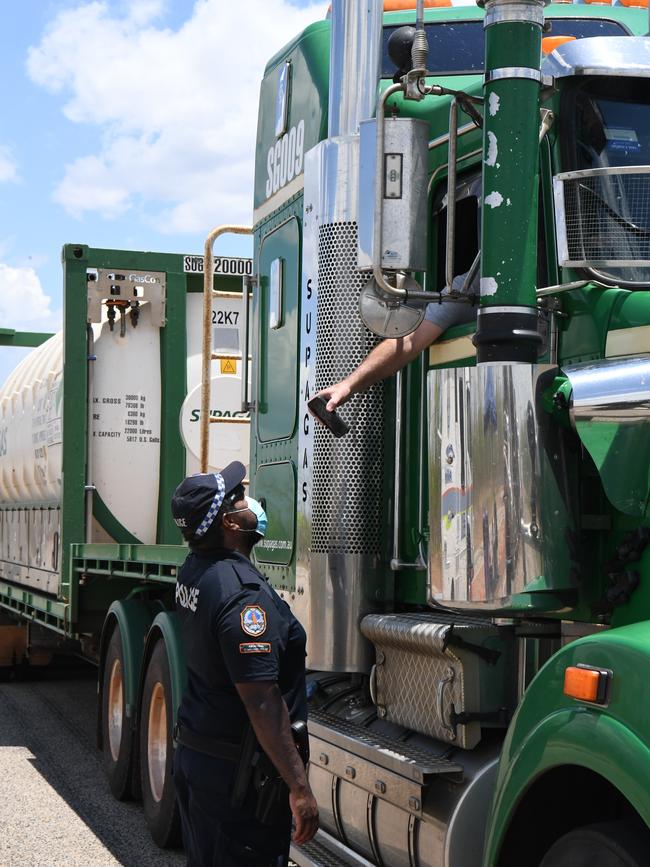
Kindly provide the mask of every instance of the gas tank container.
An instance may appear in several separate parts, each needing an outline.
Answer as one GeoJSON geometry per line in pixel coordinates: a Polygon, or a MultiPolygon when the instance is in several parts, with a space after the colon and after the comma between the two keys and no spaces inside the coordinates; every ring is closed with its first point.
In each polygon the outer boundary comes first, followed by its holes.
{"type": "Polygon", "coordinates": [[[60,497],[61,451],[62,360],[63,348],[62,333],[58,333],[28,355],[15,369],[0,390],[0,504],[26,504],[48,501],[58,503],[60,497]]]}
{"type": "MultiPolygon", "coordinates": [[[[91,362],[90,407],[85,394],[79,397],[79,413],[88,412],[91,480],[95,488],[92,541],[136,541],[149,544],[156,542],[160,452],[161,400],[160,342],[159,328],[152,323],[149,305],[144,305],[137,328],[128,328],[122,337],[117,326],[112,332],[107,321],[93,325],[95,360],[91,362]]],[[[63,334],[58,333],[36,349],[19,364],[0,391],[0,505],[6,509],[60,505],[63,444],[62,417],[64,379],[63,374],[63,334]]],[[[75,371],[66,372],[65,389],[74,388],[75,371]]]]}

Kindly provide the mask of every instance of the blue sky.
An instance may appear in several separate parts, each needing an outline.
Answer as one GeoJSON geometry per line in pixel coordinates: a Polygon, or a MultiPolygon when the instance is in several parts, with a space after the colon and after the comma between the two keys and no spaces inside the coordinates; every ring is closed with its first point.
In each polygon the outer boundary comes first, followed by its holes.
{"type": "MultiPolygon", "coordinates": [[[[251,222],[252,210],[253,156],[259,82],[265,61],[304,25],[323,16],[328,4],[309,0],[248,0],[242,4],[222,0],[21,0],[3,3],[0,39],[0,306],[0,327],[52,331],[61,328],[61,248],[64,243],[82,243],[97,247],[199,253],[208,230],[220,222],[251,222]]],[[[24,353],[0,348],[0,384],[24,353]]],[[[247,256],[246,239],[224,240],[218,252],[247,256]]]]}

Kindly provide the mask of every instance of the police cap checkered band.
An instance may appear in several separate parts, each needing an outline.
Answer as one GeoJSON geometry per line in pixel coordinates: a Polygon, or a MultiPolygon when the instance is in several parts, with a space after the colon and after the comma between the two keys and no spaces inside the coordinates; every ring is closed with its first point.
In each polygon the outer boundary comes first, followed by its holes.
{"type": "Polygon", "coordinates": [[[217,487],[213,500],[205,517],[199,526],[195,531],[194,535],[199,538],[205,535],[215,518],[223,502],[225,495],[225,484],[221,474],[214,474],[217,487]]]}
{"type": "Polygon", "coordinates": [[[187,541],[198,541],[205,536],[213,523],[226,496],[241,484],[245,476],[245,466],[239,462],[232,462],[219,473],[198,474],[188,477],[178,486],[172,498],[172,512],[174,520],[187,541]]]}

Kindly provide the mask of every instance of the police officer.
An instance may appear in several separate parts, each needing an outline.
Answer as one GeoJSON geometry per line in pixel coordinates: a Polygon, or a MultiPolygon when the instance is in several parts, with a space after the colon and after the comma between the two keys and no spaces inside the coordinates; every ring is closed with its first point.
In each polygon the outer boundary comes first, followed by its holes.
{"type": "Polygon", "coordinates": [[[311,839],[318,828],[318,810],[290,727],[307,719],[305,679],[305,631],[249,558],[253,545],[263,537],[268,519],[260,503],[244,495],[245,467],[235,461],[216,474],[198,474],[184,479],[171,499],[173,516],[191,549],[180,571],[176,588],[176,605],[184,640],[188,680],[179,710],[175,738],[174,775],[188,867],[273,867],[287,863],[292,815],[295,826],[293,838],[298,845],[311,839]],[[278,783],[287,785],[271,825],[259,818],[259,793],[249,787],[243,799],[232,794],[251,773],[250,753],[242,758],[242,747],[250,741],[251,726],[266,763],[275,770],[278,783]]]}

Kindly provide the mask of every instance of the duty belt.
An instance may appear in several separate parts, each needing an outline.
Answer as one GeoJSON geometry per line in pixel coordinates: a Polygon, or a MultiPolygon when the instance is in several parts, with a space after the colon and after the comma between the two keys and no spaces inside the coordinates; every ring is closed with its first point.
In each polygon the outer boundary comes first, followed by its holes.
{"type": "Polygon", "coordinates": [[[241,744],[223,741],[205,736],[195,734],[190,730],[176,722],[173,732],[173,738],[176,743],[210,756],[235,762],[239,760],[241,749],[241,744]]]}

